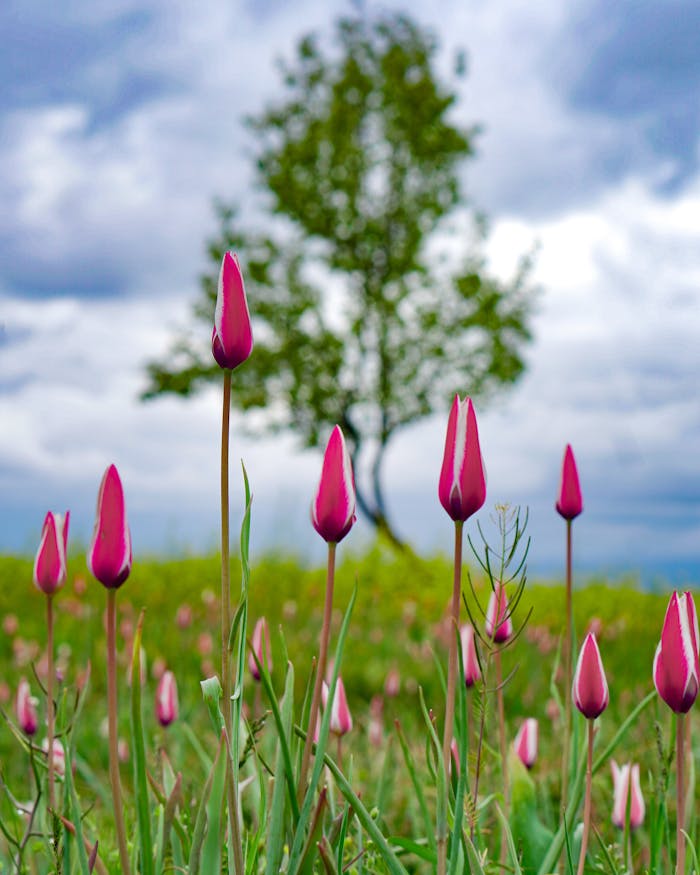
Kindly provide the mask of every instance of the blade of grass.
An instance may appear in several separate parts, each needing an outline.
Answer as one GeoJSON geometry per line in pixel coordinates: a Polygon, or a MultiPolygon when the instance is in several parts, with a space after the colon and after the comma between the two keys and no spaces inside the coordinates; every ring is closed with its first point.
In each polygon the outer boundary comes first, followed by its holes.
{"type": "MultiPolygon", "coordinates": [[[[285,743],[292,729],[293,716],[294,666],[289,662],[285,683],[285,688],[280,716],[281,727],[278,731],[278,748],[275,766],[275,776],[267,841],[267,850],[266,875],[276,875],[280,871],[282,858],[284,850],[284,830],[285,812],[284,803],[285,785],[279,778],[280,772],[284,768],[283,739],[285,743]]],[[[287,793],[291,801],[296,802],[296,796],[292,777],[291,793],[287,793]]]]}

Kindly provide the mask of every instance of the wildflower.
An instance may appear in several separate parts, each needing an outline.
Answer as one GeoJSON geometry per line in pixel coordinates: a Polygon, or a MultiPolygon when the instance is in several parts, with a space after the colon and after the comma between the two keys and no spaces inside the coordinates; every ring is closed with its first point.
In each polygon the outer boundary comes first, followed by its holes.
{"type": "Polygon", "coordinates": [[[156,716],[161,726],[166,727],[176,720],[178,715],[178,696],[176,680],[172,671],[166,670],[161,677],[157,687],[156,696],[156,716]]]}
{"type": "Polygon", "coordinates": [[[115,589],[121,586],[130,574],[132,562],[131,536],[127,522],[123,488],[116,467],[110,464],[103,477],[98,495],[95,527],[87,558],[89,567],[94,577],[108,589],[115,589]]]}
{"type": "Polygon", "coordinates": [[[656,651],[653,664],[653,678],[658,694],[675,713],[686,714],[697,698],[699,687],[698,664],[698,637],[697,618],[691,593],[687,592],[680,595],[674,591],[670,599],[665,618],[660,642],[656,651]]]}
{"type": "Polygon", "coordinates": [[[630,829],[636,829],[643,823],[645,815],[645,805],[641,790],[639,765],[627,763],[620,767],[615,761],[611,759],[611,765],[614,787],[614,793],[612,821],[615,826],[621,829],[625,828],[626,815],[629,801],[630,829]]]}
{"type": "Polygon", "coordinates": [[[574,676],[572,693],[574,702],[579,711],[588,719],[592,720],[598,717],[607,707],[609,700],[609,694],[607,682],[595,635],[589,632],[583,643],[579,656],[574,676]]]}
{"type": "Polygon", "coordinates": [[[463,402],[456,394],[449,416],[443,460],[438,489],[440,502],[450,517],[455,521],[463,522],[483,506],[486,496],[486,474],[480,448],[476,416],[471,399],[465,398],[463,402]]]}
{"type": "MultiPolygon", "coordinates": [[[[252,638],[252,650],[261,666],[266,667],[268,671],[272,671],[272,658],[269,631],[266,618],[262,617],[256,621],[252,638]]],[[[252,652],[249,656],[248,666],[252,676],[255,681],[260,681],[261,675],[252,652]]]]}
{"type": "Polygon", "coordinates": [[[218,365],[225,369],[234,369],[250,356],[253,346],[253,340],[249,314],[243,279],[236,254],[227,251],[223,258],[219,276],[212,340],[212,353],[218,365]]]}
{"type": "Polygon", "coordinates": [[[355,489],[351,461],[341,429],[336,425],[331,434],[325,451],[320,481],[312,504],[311,517],[314,528],[327,542],[337,543],[345,537],[356,520],[355,509],[355,489]]]}
{"type": "Polygon", "coordinates": [[[485,626],[487,636],[493,639],[494,643],[505,643],[513,636],[513,625],[509,610],[508,602],[505,587],[501,582],[496,582],[495,588],[491,593],[486,613],[485,626]]]}
{"type": "Polygon", "coordinates": [[[69,518],[70,514],[67,510],[64,516],[49,511],[46,515],[43,525],[41,539],[35,560],[33,572],[33,579],[36,586],[47,595],[52,595],[62,586],[66,579],[66,558],[69,518]]]}
{"type": "MultiPolygon", "coordinates": [[[[334,696],[331,706],[330,727],[329,725],[330,732],[340,737],[351,731],[353,727],[353,721],[349,708],[342,678],[338,677],[336,683],[336,687],[334,696]]],[[[322,699],[324,710],[328,705],[329,689],[328,685],[324,682],[322,688],[322,699]]]]}
{"type": "Polygon", "coordinates": [[[16,712],[18,723],[23,732],[29,736],[33,736],[37,730],[38,724],[36,701],[31,695],[30,687],[28,681],[23,677],[19,683],[17,691],[16,702],[16,712]]]}
{"type": "Polygon", "coordinates": [[[567,444],[564,455],[559,493],[555,506],[558,513],[565,519],[569,521],[580,515],[583,509],[583,503],[576,463],[571,445],[567,444]]]}
{"type": "Polygon", "coordinates": [[[522,763],[529,769],[532,767],[537,757],[538,747],[538,721],[534,718],[527,718],[520,727],[513,744],[515,750],[522,763]]]}

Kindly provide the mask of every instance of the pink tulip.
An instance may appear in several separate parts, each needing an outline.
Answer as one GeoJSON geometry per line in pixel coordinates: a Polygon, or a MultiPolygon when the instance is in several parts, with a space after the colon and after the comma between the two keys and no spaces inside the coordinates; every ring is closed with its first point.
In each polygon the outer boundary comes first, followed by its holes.
{"type": "Polygon", "coordinates": [[[370,702],[370,717],[368,729],[368,738],[371,745],[378,748],[382,746],[383,742],[383,711],[384,705],[382,695],[374,695],[370,702]]]}
{"type": "Polygon", "coordinates": [[[694,703],[699,691],[697,618],[691,594],[687,592],[679,595],[675,591],[671,597],[667,610],[662,631],[661,640],[657,648],[653,665],[653,678],[657,691],[661,697],[674,712],[682,714],[686,713],[694,703]]]}
{"type": "Polygon", "coordinates": [[[636,829],[643,823],[645,815],[645,805],[641,790],[639,764],[631,765],[627,763],[620,768],[615,761],[611,759],[611,764],[614,786],[614,795],[612,821],[615,826],[621,829],[625,829],[626,814],[629,800],[630,818],[630,829],[636,829]]]}
{"type": "Polygon", "coordinates": [[[588,719],[595,719],[605,710],[609,701],[609,694],[607,682],[595,635],[589,632],[583,643],[579,656],[574,676],[572,693],[574,702],[579,711],[588,719]]]}
{"type": "Polygon", "coordinates": [[[567,444],[564,455],[559,493],[555,506],[558,513],[566,520],[571,520],[580,515],[583,509],[583,502],[575,459],[571,446],[567,444]]]}
{"type": "Polygon", "coordinates": [[[513,744],[515,750],[522,763],[529,769],[532,767],[537,757],[538,747],[538,721],[534,718],[527,718],[520,727],[513,744]]]}
{"type": "MultiPolygon", "coordinates": [[[[330,727],[330,732],[340,737],[351,731],[353,727],[353,723],[348,704],[344,686],[342,679],[339,676],[337,679],[335,693],[331,706],[330,727]]],[[[329,686],[323,681],[322,690],[322,700],[324,709],[327,707],[329,694],[329,686]]]]}
{"type": "Polygon", "coordinates": [[[471,399],[465,398],[463,402],[456,394],[449,416],[444,454],[439,483],[439,498],[443,507],[454,521],[465,521],[483,506],[486,496],[486,474],[480,448],[476,416],[471,399]]]}
{"type": "Polygon", "coordinates": [[[394,698],[400,693],[400,675],[398,670],[396,667],[392,667],[389,671],[385,679],[384,692],[388,698],[394,698]]]}
{"type": "Polygon", "coordinates": [[[451,775],[452,766],[454,766],[456,776],[459,777],[460,773],[460,757],[458,744],[456,739],[453,737],[450,746],[451,759],[449,765],[451,775]]]}
{"type": "MultiPolygon", "coordinates": [[[[65,776],[65,751],[62,742],[58,739],[54,737],[53,744],[53,764],[54,772],[57,777],[62,778],[65,776]]],[[[42,750],[48,754],[49,744],[46,738],[42,742],[42,750]]]]}
{"type": "Polygon", "coordinates": [[[471,624],[466,624],[461,627],[460,632],[465,683],[468,688],[472,687],[481,677],[481,673],[476,650],[474,629],[471,624]]]}
{"type": "MultiPolygon", "coordinates": [[[[266,667],[268,671],[272,671],[272,658],[269,631],[266,618],[262,617],[257,620],[252,637],[252,649],[260,665],[266,667]]],[[[251,674],[255,681],[260,681],[261,675],[255,660],[250,653],[248,663],[251,674]]]]}
{"type": "Polygon", "coordinates": [[[127,522],[123,490],[117,469],[114,465],[109,465],[103,477],[98,495],[96,520],[92,539],[87,557],[89,567],[94,577],[107,588],[118,588],[127,578],[131,570],[132,558],[131,537],[127,522]]]}
{"type": "Polygon", "coordinates": [[[345,537],[356,520],[355,509],[355,489],[351,461],[340,426],[334,426],[325,451],[321,475],[316,494],[312,504],[311,516],[314,529],[328,542],[337,543],[345,537]]]}
{"type": "Polygon", "coordinates": [[[513,634],[513,625],[509,610],[508,602],[505,587],[502,583],[497,582],[491,594],[487,608],[485,622],[485,628],[487,636],[493,639],[494,643],[505,643],[513,634]]]}
{"type": "Polygon", "coordinates": [[[43,525],[41,539],[34,565],[33,576],[35,585],[47,595],[52,595],[62,586],[66,579],[66,560],[69,519],[70,514],[67,510],[64,516],[49,511],[46,515],[43,525]]]}
{"type": "Polygon", "coordinates": [[[161,726],[166,727],[177,719],[179,710],[177,686],[175,677],[172,671],[166,670],[161,677],[157,687],[156,696],[156,716],[161,726]]]}
{"type": "Polygon", "coordinates": [[[224,369],[234,369],[250,356],[253,346],[253,340],[249,314],[243,279],[236,254],[227,251],[223,258],[219,277],[212,340],[212,352],[217,363],[224,369]]]}
{"type": "Polygon", "coordinates": [[[31,695],[30,687],[28,681],[23,677],[19,683],[17,691],[16,702],[16,712],[18,723],[23,732],[29,736],[33,736],[37,730],[38,724],[36,701],[31,695]]]}

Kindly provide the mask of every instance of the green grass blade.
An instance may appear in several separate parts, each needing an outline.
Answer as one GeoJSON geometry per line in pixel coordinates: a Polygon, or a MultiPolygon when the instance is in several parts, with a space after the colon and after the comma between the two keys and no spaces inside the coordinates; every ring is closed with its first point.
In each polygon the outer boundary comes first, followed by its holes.
{"type": "Polygon", "coordinates": [[[512,833],[507,819],[504,814],[500,806],[496,802],[495,809],[501,824],[506,839],[507,845],[511,858],[513,875],[522,875],[522,871],[517,852],[513,839],[512,833]]]}
{"type": "Polygon", "coordinates": [[[421,782],[418,777],[414,760],[399,721],[395,720],[395,727],[408,773],[412,784],[421,814],[426,835],[426,839],[430,848],[435,849],[435,837],[431,819],[421,782]]]}
{"type": "MultiPolygon", "coordinates": [[[[267,841],[267,859],[265,871],[266,875],[275,875],[279,872],[284,849],[284,833],[285,811],[284,805],[285,791],[285,784],[278,778],[284,766],[283,742],[286,746],[286,740],[292,730],[293,716],[294,670],[291,662],[288,667],[280,716],[281,728],[278,732],[278,748],[275,767],[275,776],[267,841]]],[[[292,797],[296,800],[292,783],[292,797]]]]}
{"type": "MultiPolygon", "coordinates": [[[[207,808],[215,778],[215,774],[221,763],[225,764],[226,758],[223,752],[225,745],[225,732],[221,732],[216,754],[212,768],[204,785],[195,822],[188,866],[188,875],[199,875],[201,864],[201,857],[208,826],[207,813],[207,808]]],[[[208,871],[204,870],[204,875],[209,875],[208,871]]],[[[218,872],[221,865],[213,871],[218,872]]]]}

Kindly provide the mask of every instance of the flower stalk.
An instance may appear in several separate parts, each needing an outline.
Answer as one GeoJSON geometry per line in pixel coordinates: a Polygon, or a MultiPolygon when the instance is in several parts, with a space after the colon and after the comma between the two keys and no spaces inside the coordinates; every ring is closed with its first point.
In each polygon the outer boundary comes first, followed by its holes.
{"type": "Polygon", "coordinates": [[[594,725],[594,719],[587,719],[588,732],[587,753],[586,782],[584,806],[583,833],[577,871],[577,875],[583,875],[591,822],[591,801],[592,781],[593,763],[594,725]]]}
{"type": "Polygon", "coordinates": [[[53,601],[52,595],[48,595],[46,600],[47,606],[47,723],[48,759],[47,763],[48,779],[48,806],[52,811],[55,806],[54,742],[55,722],[54,699],[54,680],[55,676],[54,657],[53,601]]]}
{"type": "Polygon", "coordinates": [[[676,848],[676,875],[684,875],[685,869],[685,836],[684,832],[685,822],[685,714],[678,713],[676,723],[676,736],[677,778],[676,782],[677,796],[676,848]]]}

